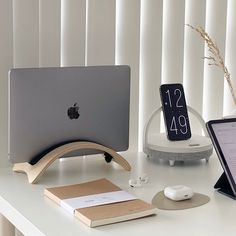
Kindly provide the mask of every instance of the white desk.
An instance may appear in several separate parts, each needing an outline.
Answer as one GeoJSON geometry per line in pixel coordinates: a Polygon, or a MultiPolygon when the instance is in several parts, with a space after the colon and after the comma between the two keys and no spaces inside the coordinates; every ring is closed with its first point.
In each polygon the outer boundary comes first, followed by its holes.
{"type": "Polygon", "coordinates": [[[215,156],[210,158],[209,165],[203,161],[199,161],[191,163],[177,164],[172,168],[166,163],[160,163],[152,159],[147,159],[144,154],[129,153],[124,155],[132,166],[132,170],[130,174],[114,164],[107,164],[101,156],[93,156],[82,158],[75,158],[61,162],[57,161],[49,168],[36,185],[32,185],[27,182],[26,175],[18,173],[13,173],[10,168],[0,169],[0,213],[9,219],[23,234],[35,236],[39,235],[56,236],[92,235],[96,236],[145,235],[173,235],[177,236],[222,235],[235,235],[236,229],[235,219],[236,213],[236,202],[214,191],[213,186],[222,172],[218,160],[215,156]],[[182,184],[190,186],[197,192],[206,194],[211,197],[211,201],[207,204],[197,208],[179,211],[167,211],[159,210],[157,216],[140,219],[90,229],[77,219],[67,213],[52,201],[43,196],[43,191],[45,187],[78,183],[95,179],[105,177],[124,189],[134,193],[138,197],[150,203],[154,195],[168,185],[182,184]],[[149,175],[150,183],[140,188],[132,189],[128,186],[128,181],[130,177],[137,177],[142,171],[149,175]]]}

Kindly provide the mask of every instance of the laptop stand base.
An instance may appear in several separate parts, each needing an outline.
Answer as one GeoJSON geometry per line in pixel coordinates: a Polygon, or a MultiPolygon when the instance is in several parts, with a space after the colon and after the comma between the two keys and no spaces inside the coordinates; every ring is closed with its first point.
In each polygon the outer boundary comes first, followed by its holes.
{"type": "Polygon", "coordinates": [[[15,163],[13,167],[13,171],[16,172],[24,173],[27,175],[29,183],[33,184],[36,183],[46,170],[54,161],[71,152],[74,151],[81,149],[95,149],[104,152],[105,156],[105,161],[108,163],[112,161],[116,162],[118,164],[124,168],[124,169],[128,171],[132,170],[130,165],[123,157],[113,150],[109,148],[99,144],[91,142],[79,141],[77,142],[73,142],[65,144],[54,149],[41,158],[38,162],[33,165],[27,162],[21,163],[15,163]]]}

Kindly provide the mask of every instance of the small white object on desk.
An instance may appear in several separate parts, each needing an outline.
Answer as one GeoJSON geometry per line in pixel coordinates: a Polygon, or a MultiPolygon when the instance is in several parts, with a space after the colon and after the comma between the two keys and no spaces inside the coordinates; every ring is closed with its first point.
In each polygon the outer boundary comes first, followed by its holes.
{"type": "Polygon", "coordinates": [[[135,179],[130,179],[129,182],[129,186],[132,187],[141,187],[143,183],[144,184],[147,184],[149,182],[149,178],[148,178],[147,174],[143,173],[144,174],[141,174],[137,180],[135,179]]]}
{"type": "Polygon", "coordinates": [[[192,198],[194,194],[193,190],[189,187],[182,185],[178,185],[174,186],[166,187],[164,190],[164,195],[168,198],[175,201],[179,201],[186,200],[192,198]]]}

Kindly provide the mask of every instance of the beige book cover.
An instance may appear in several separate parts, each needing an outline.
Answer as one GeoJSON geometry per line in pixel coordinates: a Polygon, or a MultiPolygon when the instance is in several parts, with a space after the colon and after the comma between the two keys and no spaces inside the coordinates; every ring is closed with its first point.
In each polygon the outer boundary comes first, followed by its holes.
{"type": "MultiPolygon", "coordinates": [[[[116,202],[107,204],[75,209],[73,212],[75,216],[90,227],[92,227],[124,221],[156,214],[157,208],[154,206],[139,199],[126,200],[128,201],[116,202]]],[[[99,194],[115,192],[121,190],[120,188],[105,178],[93,181],[79,184],[49,188],[44,190],[44,194],[61,206],[62,201],[66,199],[78,198],[91,195],[96,196],[99,194]]]]}

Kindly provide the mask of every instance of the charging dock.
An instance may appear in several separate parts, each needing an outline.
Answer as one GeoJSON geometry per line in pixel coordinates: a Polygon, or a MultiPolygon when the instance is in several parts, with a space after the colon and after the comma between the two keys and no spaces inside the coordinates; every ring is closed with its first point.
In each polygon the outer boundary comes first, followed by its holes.
{"type": "Polygon", "coordinates": [[[146,155],[151,157],[156,158],[163,160],[169,161],[170,166],[174,166],[176,161],[188,161],[204,159],[208,162],[209,159],[212,154],[213,150],[212,142],[209,137],[206,129],[204,120],[198,112],[189,106],[187,106],[189,111],[197,118],[201,125],[204,133],[204,136],[193,134],[191,138],[187,140],[179,141],[171,141],[167,139],[167,135],[165,133],[153,134],[149,135],[149,129],[154,117],[162,111],[162,107],[155,110],[151,115],[146,124],[144,128],[143,137],[143,150],[146,155]]]}

